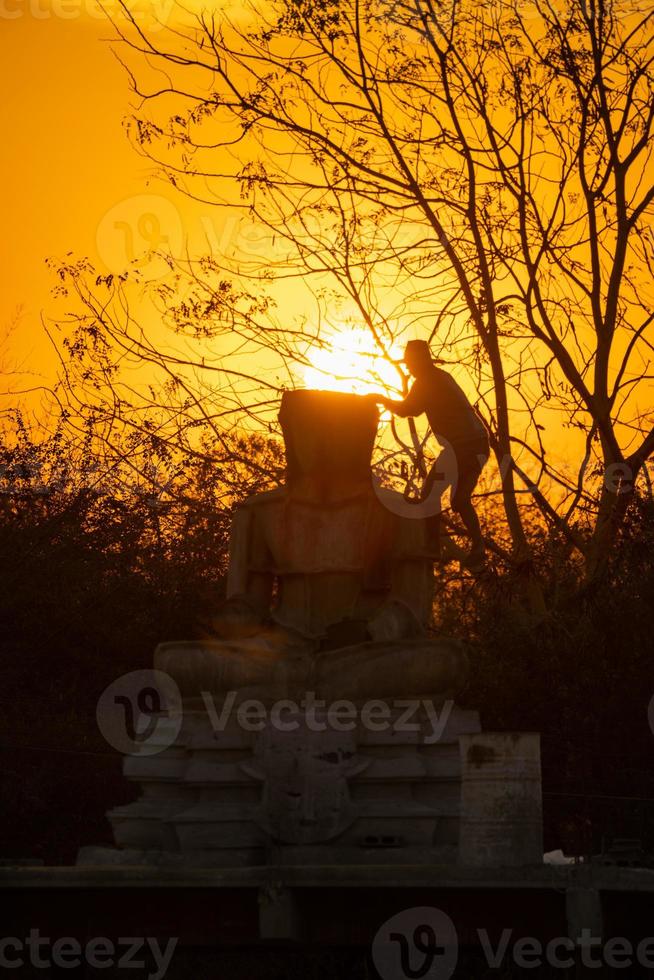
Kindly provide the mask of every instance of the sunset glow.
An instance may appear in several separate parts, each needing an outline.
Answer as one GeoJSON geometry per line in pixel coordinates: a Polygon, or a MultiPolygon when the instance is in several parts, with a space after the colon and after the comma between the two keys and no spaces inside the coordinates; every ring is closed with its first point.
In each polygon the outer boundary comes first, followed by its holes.
{"type": "Polygon", "coordinates": [[[390,360],[397,361],[402,355],[399,347],[391,347],[386,358],[369,332],[362,329],[346,329],[332,336],[328,346],[312,349],[309,354],[312,365],[303,369],[303,381],[307,388],[357,394],[381,393],[390,394],[397,391],[401,381],[400,372],[390,360]]]}

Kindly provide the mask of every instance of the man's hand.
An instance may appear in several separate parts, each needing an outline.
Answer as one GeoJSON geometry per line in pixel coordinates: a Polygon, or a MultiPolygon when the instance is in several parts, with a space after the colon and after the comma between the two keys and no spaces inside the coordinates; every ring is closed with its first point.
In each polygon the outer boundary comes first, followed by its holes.
{"type": "Polygon", "coordinates": [[[370,393],[362,397],[377,404],[381,404],[388,409],[391,399],[389,399],[385,396],[381,394],[375,393],[370,393]]]}

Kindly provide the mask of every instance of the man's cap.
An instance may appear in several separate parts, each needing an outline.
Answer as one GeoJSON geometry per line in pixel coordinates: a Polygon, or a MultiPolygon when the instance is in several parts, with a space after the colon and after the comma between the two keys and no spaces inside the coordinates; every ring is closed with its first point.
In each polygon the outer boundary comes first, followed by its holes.
{"type": "Polygon", "coordinates": [[[431,354],[429,344],[423,340],[416,339],[408,341],[405,347],[403,360],[406,361],[408,355],[417,355],[426,358],[431,358],[431,354]]]}

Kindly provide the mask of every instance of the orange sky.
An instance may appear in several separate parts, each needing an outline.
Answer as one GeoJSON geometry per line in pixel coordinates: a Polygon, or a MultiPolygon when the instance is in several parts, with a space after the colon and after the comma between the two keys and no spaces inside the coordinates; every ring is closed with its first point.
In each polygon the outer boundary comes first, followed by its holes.
{"type": "MultiPolygon", "coordinates": [[[[29,364],[43,371],[52,366],[52,357],[43,344],[39,321],[40,310],[50,305],[51,278],[43,263],[47,256],[62,256],[69,250],[93,256],[95,249],[95,230],[101,214],[115,202],[138,191],[143,186],[143,164],[125,141],[120,122],[128,98],[124,74],[101,39],[107,28],[98,20],[83,15],[67,20],[54,16],[34,17],[27,2],[19,7],[22,16],[3,21],[0,33],[0,59],[3,92],[2,125],[6,138],[1,159],[5,233],[0,244],[4,286],[0,300],[0,315],[3,326],[22,305],[25,316],[15,340],[20,355],[29,355],[29,364]]],[[[3,0],[4,10],[17,8],[19,0],[3,0]]]]}
{"type": "MultiPolygon", "coordinates": [[[[7,324],[21,306],[25,314],[4,358],[5,365],[21,361],[28,370],[41,372],[44,381],[52,380],[57,363],[40,325],[41,311],[53,317],[65,310],[67,304],[52,300],[53,277],[44,264],[47,256],[63,257],[71,249],[77,257],[88,255],[101,269],[119,271],[129,258],[129,235],[165,234],[176,249],[185,238],[204,244],[210,235],[220,247],[229,238],[235,218],[222,210],[217,215],[189,203],[156,181],[148,187],[149,164],[130,147],[122,125],[132,99],[124,70],[111,53],[110,27],[99,18],[87,15],[91,0],[0,0],[0,10],[5,16],[0,28],[0,60],[5,96],[2,121],[7,140],[0,159],[6,226],[1,245],[4,288],[0,297],[0,324],[7,324]],[[76,15],[64,18],[53,12],[63,7],[76,15]]],[[[9,382],[15,388],[31,381],[27,378],[9,382]]]]}
{"type": "Polygon", "coordinates": [[[203,251],[208,241],[221,250],[234,234],[236,215],[192,204],[160,183],[147,181],[152,167],[130,147],[121,122],[129,111],[131,97],[125,72],[113,56],[110,43],[111,27],[98,16],[89,16],[91,0],[0,0],[0,68],[5,96],[1,111],[6,138],[1,159],[5,230],[0,243],[4,287],[0,295],[0,326],[5,327],[21,307],[24,315],[2,358],[3,366],[20,362],[52,381],[56,362],[39,323],[42,311],[54,317],[66,309],[50,297],[54,281],[44,262],[48,256],[62,257],[70,250],[77,257],[88,255],[101,270],[118,272],[130,258],[130,248],[140,252],[150,236],[155,247],[162,235],[177,252],[185,241],[203,251]]]}
{"type": "Polygon", "coordinates": [[[221,242],[230,223],[193,207],[160,182],[151,180],[152,166],[131,148],[121,122],[130,109],[131,96],[125,71],[112,55],[110,26],[96,15],[88,16],[91,0],[0,0],[0,72],[4,95],[0,118],[6,138],[0,160],[5,231],[0,242],[3,287],[0,297],[0,326],[5,327],[22,306],[24,317],[11,342],[12,359],[28,357],[29,367],[50,372],[54,363],[40,327],[41,310],[53,314],[63,308],[52,302],[51,291],[55,281],[44,264],[47,257],[63,258],[70,250],[77,257],[88,256],[102,271],[119,271],[129,261],[130,231],[122,226],[132,226],[134,251],[141,252],[158,228],[178,249],[186,239],[221,242]],[[52,12],[60,9],[77,12],[66,19],[52,12]]]}
{"type": "MultiPolygon", "coordinates": [[[[112,54],[112,28],[96,14],[89,16],[91,0],[0,0],[0,69],[5,97],[2,107],[2,123],[7,139],[0,161],[6,230],[0,245],[4,287],[0,295],[0,326],[4,331],[19,309],[23,317],[1,356],[2,367],[18,364],[51,380],[57,363],[40,323],[41,314],[60,317],[67,309],[65,301],[55,301],[50,293],[56,282],[45,264],[46,257],[62,258],[71,250],[76,258],[88,256],[100,271],[123,271],[134,255],[165,240],[174,254],[182,255],[187,245],[197,254],[238,246],[250,254],[257,253],[263,230],[249,225],[239,237],[237,212],[195,204],[152,177],[152,165],[130,147],[122,120],[129,113],[132,98],[125,71],[112,54]],[[55,13],[63,9],[71,14],[65,18],[55,13]]],[[[157,278],[162,268],[150,264],[146,278],[157,278]]],[[[22,378],[9,384],[18,388],[30,379],[22,378]]],[[[162,10],[170,0],[154,0],[162,10]]]]}

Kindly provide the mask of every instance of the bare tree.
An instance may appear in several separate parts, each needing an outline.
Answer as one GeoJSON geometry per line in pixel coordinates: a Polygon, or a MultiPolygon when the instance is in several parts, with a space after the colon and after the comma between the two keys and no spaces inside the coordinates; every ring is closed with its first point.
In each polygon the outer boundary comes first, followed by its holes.
{"type": "MultiPolygon", "coordinates": [[[[270,258],[246,261],[226,255],[188,256],[174,268],[175,282],[160,291],[177,338],[222,341],[243,359],[161,349],[135,322],[124,302],[124,284],[105,280],[108,296],[87,287],[78,271],[67,269],[85,309],[74,343],[88,355],[89,343],[151,362],[167,373],[181,426],[210,423],[219,439],[227,425],[269,424],[269,403],[325,340],[324,327],[335,299],[347,302],[381,353],[392,361],[398,338],[418,331],[475,384],[501,475],[502,498],[515,554],[522,561],[529,551],[518,494],[526,489],[544,515],[584,557],[590,577],[602,571],[645,463],[654,451],[654,430],[649,412],[653,249],[648,223],[654,198],[651,135],[654,118],[653,13],[624,0],[504,0],[485,5],[470,0],[286,0],[251,12],[251,26],[206,13],[148,35],[124,7],[126,21],[117,27],[138,107],[129,127],[139,147],[180,191],[212,207],[236,202],[269,231],[270,258]],[[288,322],[278,304],[285,288],[302,278],[316,300],[312,320],[288,322]],[[584,436],[574,476],[556,456],[564,426],[584,436]],[[220,380],[220,412],[210,412],[212,377],[220,380]],[[175,297],[182,277],[188,285],[182,301],[175,297]],[[254,367],[267,351],[266,372],[254,367]]],[[[125,418],[123,401],[104,405],[104,419],[125,418]]],[[[418,466],[423,445],[414,432],[405,447],[418,466]]],[[[149,409],[162,411],[159,391],[149,409]]],[[[168,427],[174,414],[172,402],[165,407],[168,427]]],[[[107,372],[107,391],[117,390],[107,372]]]]}

